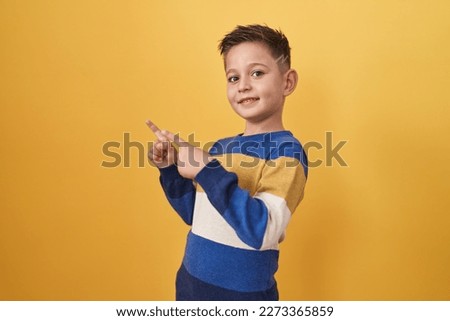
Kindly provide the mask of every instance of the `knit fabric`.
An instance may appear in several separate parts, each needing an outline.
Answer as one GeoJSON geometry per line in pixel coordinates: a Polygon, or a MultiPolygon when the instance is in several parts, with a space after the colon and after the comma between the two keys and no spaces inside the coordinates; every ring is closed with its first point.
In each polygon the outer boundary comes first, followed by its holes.
{"type": "Polygon", "coordinates": [[[184,178],[179,174],[176,165],[161,169],[160,182],[171,205],[185,222],[191,226],[188,236],[183,262],[177,277],[177,300],[278,300],[278,294],[274,275],[278,268],[279,244],[285,237],[285,231],[292,214],[302,199],[308,171],[306,156],[299,141],[288,130],[245,136],[239,135],[217,141],[208,152],[215,158],[195,176],[195,181],[184,178]]]}

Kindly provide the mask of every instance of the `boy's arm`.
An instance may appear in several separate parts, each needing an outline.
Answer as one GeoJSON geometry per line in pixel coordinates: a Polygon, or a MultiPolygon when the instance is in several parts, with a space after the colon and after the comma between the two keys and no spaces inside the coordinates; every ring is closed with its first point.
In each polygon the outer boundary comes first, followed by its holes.
{"type": "Polygon", "coordinates": [[[263,169],[262,176],[258,184],[257,191],[253,197],[248,191],[238,186],[238,178],[236,174],[228,171],[216,160],[211,161],[198,173],[195,179],[202,187],[211,203],[234,230],[242,241],[252,247],[258,249],[274,248],[284,237],[284,232],[292,214],[303,197],[303,193],[306,180],[305,172],[302,165],[297,159],[289,157],[279,157],[274,160],[267,161],[263,169]]]}
{"type": "Polygon", "coordinates": [[[147,119],[146,124],[150,128],[157,138],[157,140],[149,150],[148,156],[150,161],[160,170],[160,181],[167,198],[174,209],[187,224],[191,225],[192,223],[195,198],[195,190],[192,180],[184,178],[179,174],[177,166],[174,164],[177,158],[176,151],[160,129],[151,121],[147,119]]]}
{"type": "Polygon", "coordinates": [[[179,173],[176,165],[171,165],[171,166],[160,168],[160,182],[166,196],[170,204],[183,220],[187,224],[191,226],[192,222],[196,191],[192,180],[182,177],[179,173]]]}

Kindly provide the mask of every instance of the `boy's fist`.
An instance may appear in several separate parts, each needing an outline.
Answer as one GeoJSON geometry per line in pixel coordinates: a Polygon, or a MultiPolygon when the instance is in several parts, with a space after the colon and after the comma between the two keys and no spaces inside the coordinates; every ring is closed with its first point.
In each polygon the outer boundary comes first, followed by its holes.
{"type": "Polygon", "coordinates": [[[186,178],[194,179],[197,174],[214,158],[202,149],[194,146],[183,140],[179,136],[165,130],[160,132],[172,143],[178,146],[177,163],[178,167],[178,171],[180,175],[186,178]]]}

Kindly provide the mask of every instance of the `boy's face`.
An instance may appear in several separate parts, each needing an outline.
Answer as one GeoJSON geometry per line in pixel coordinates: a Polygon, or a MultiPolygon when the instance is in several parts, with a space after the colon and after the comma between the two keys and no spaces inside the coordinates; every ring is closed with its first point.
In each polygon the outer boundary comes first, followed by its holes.
{"type": "Polygon", "coordinates": [[[227,80],[227,96],[229,101],[235,112],[247,121],[254,124],[271,122],[271,118],[280,120],[285,98],[288,94],[285,88],[285,76],[286,72],[282,72],[277,62],[272,56],[266,45],[258,42],[245,42],[231,48],[225,56],[225,68],[227,80]]]}

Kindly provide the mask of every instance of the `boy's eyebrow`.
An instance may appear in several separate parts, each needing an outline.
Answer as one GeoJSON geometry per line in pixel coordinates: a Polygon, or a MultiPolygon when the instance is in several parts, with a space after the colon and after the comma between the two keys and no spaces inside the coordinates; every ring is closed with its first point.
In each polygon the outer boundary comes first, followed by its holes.
{"type": "MultiPolygon", "coordinates": [[[[269,68],[268,66],[263,63],[255,62],[253,63],[251,63],[246,66],[249,68],[260,65],[261,66],[265,66],[263,67],[269,68]]],[[[230,72],[236,72],[236,69],[232,68],[228,69],[226,71],[227,75],[230,72]]]]}

